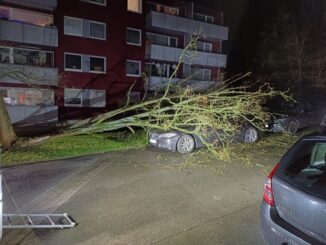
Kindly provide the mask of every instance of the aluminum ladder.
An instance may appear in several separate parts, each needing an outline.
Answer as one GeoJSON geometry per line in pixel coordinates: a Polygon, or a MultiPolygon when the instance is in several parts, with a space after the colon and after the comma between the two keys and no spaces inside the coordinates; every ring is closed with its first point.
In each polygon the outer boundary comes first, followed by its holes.
{"type": "Polygon", "coordinates": [[[61,228],[61,229],[68,228],[72,228],[76,226],[76,223],[69,217],[67,213],[62,214],[2,214],[2,221],[3,223],[2,228],[7,229],[25,229],[23,228],[29,229],[54,228],[52,229],[61,228]]]}

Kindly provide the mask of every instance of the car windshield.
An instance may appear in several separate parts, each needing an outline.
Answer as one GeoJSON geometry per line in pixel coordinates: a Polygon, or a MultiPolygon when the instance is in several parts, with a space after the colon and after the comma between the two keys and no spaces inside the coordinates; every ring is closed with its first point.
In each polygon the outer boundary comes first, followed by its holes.
{"type": "Polygon", "coordinates": [[[278,171],[278,175],[285,180],[290,183],[298,187],[303,190],[319,197],[326,198],[326,169],[325,165],[326,153],[326,141],[304,141],[295,148],[295,151],[290,154],[290,158],[285,160],[283,167],[278,171]]]}

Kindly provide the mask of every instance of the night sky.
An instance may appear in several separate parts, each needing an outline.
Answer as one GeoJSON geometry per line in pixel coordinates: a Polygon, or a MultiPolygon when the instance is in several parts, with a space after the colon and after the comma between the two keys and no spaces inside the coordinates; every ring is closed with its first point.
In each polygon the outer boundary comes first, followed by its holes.
{"type": "MultiPolygon", "coordinates": [[[[229,27],[229,40],[224,43],[224,52],[228,54],[227,75],[233,75],[255,70],[255,58],[262,44],[262,38],[261,34],[266,30],[266,28],[272,24],[274,16],[278,9],[285,2],[280,0],[226,0],[213,1],[205,0],[198,0],[194,2],[207,7],[223,11],[225,16],[225,25],[229,27]]],[[[292,0],[285,3],[291,6],[292,4],[292,0]]]]}

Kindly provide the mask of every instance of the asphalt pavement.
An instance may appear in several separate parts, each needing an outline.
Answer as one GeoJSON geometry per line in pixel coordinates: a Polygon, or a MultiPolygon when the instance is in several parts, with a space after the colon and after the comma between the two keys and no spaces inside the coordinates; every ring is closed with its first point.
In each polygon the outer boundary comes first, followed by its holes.
{"type": "Polygon", "coordinates": [[[192,244],[263,244],[259,229],[259,208],[262,198],[263,182],[266,174],[259,166],[250,166],[240,163],[230,163],[223,167],[223,175],[216,175],[209,168],[195,167],[181,170],[173,165],[184,161],[184,157],[176,153],[163,152],[151,149],[144,149],[110,153],[3,169],[5,183],[4,204],[4,213],[68,213],[78,224],[75,228],[59,230],[5,230],[2,244],[192,244]]]}

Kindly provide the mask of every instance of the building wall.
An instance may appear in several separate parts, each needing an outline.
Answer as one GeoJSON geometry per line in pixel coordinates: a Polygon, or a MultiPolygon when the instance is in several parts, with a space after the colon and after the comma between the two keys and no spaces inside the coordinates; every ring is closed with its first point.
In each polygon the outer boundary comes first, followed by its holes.
{"type": "Polygon", "coordinates": [[[64,87],[70,88],[97,89],[106,90],[106,100],[107,108],[113,108],[123,103],[125,95],[132,84],[136,82],[134,89],[139,91],[143,89],[143,85],[140,78],[126,76],[126,60],[137,60],[142,62],[142,71],[144,66],[144,41],[145,43],[144,33],[145,15],[129,12],[127,10],[127,1],[117,1],[107,0],[107,6],[103,6],[75,0],[66,1],[60,0],[55,14],[55,23],[58,27],[59,31],[59,46],[56,51],[56,63],[61,77],[57,94],[59,109],[59,114],[65,119],[67,112],[71,112],[74,117],[77,115],[76,110],[80,111],[82,116],[88,116],[88,111],[97,110],[103,111],[103,109],[89,108],[78,108],[74,107],[68,108],[63,108],[64,104],[64,87]],[[64,35],[64,16],[74,17],[107,23],[106,24],[106,40],[99,40],[88,38],[64,35]],[[99,74],[80,72],[64,71],[64,52],[101,56],[106,56],[106,74],[99,74]],[[128,45],[126,41],[126,33],[127,27],[142,29],[142,46],[128,45]]]}
{"type": "MultiPolygon", "coordinates": [[[[30,6],[22,4],[17,5],[18,0],[6,0],[6,3],[0,3],[8,6],[50,14],[53,14],[54,20],[54,27],[57,31],[57,44],[53,46],[41,45],[36,44],[4,41],[0,39],[0,45],[15,47],[27,46],[32,48],[54,52],[54,68],[58,78],[57,86],[46,86],[46,84],[37,84],[38,87],[44,89],[48,88],[55,91],[55,104],[58,108],[58,113],[60,121],[89,117],[109,110],[115,108],[124,104],[126,95],[130,87],[134,84],[133,91],[142,92],[144,89],[144,82],[142,77],[131,77],[126,75],[126,60],[132,60],[141,61],[141,70],[143,73],[146,62],[154,62],[158,61],[145,59],[145,49],[148,42],[146,39],[146,32],[173,36],[178,38],[178,43],[177,48],[183,49],[191,33],[186,33],[174,32],[169,30],[150,28],[146,25],[146,18],[148,11],[146,4],[146,0],[143,1],[141,14],[130,12],[127,9],[127,0],[107,0],[105,6],[89,3],[88,0],[58,0],[56,8],[51,8],[35,9],[35,6],[30,6]],[[81,19],[102,22],[106,24],[106,40],[101,40],[64,34],[64,16],[74,17],[81,19]],[[86,72],[68,71],[65,70],[65,52],[86,55],[106,57],[106,73],[102,74],[86,72]],[[105,90],[105,107],[79,106],[69,106],[65,105],[65,89],[82,89],[86,91],[95,90],[105,90]],[[142,42],[140,46],[127,44],[126,37],[127,27],[142,30],[142,42]]],[[[206,41],[212,44],[212,53],[222,53],[222,40],[212,39],[208,40],[203,37],[200,41],[206,41]]],[[[211,66],[202,66],[201,68],[211,70],[211,78],[214,80],[220,80],[222,68],[211,66]]],[[[0,87],[29,87],[28,84],[13,82],[3,81],[0,81],[0,87]]],[[[193,9],[192,4],[186,4],[182,11],[180,9],[180,15],[191,19],[192,15],[189,11],[193,9]]],[[[216,24],[223,24],[223,14],[212,11],[210,15],[215,15],[216,24]]],[[[179,1],[161,1],[157,1],[169,6],[182,6],[183,3],[179,1]]],[[[181,78],[185,76],[183,68],[178,71],[177,77],[181,78]]],[[[163,61],[159,61],[173,66],[173,62],[163,61]]],[[[196,12],[203,13],[207,10],[200,9],[197,11],[195,7],[196,12]]],[[[49,1],[51,4],[54,0],[49,1]]],[[[223,30],[225,34],[224,26],[223,30]]]]}

